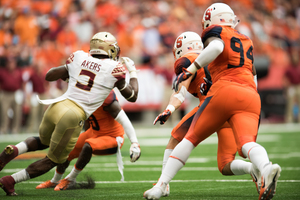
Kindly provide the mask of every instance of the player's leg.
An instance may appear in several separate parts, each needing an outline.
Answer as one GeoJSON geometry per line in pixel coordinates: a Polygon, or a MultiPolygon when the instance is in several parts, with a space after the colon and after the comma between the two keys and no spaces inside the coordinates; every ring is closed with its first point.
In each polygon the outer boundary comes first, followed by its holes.
{"type": "Polygon", "coordinates": [[[161,175],[158,182],[152,189],[148,190],[144,193],[144,197],[148,199],[159,199],[162,195],[167,185],[176,174],[184,165],[188,158],[192,150],[202,141],[208,137],[222,126],[227,119],[226,114],[221,112],[222,110],[218,113],[216,113],[214,108],[217,101],[210,102],[213,97],[208,97],[201,106],[196,113],[193,120],[188,132],[185,137],[175,148],[169,158],[166,165],[164,170],[161,175]]]}
{"type": "Polygon", "coordinates": [[[67,160],[63,163],[62,164],[58,164],[54,173],[54,174],[53,178],[42,183],[37,186],[36,189],[55,188],[55,187],[60,181],[63,177],[63,175],[65,171],[68,167],[70,163],[73,159],[78,158],[83,146],[84,146],[85,142],[86,139],[92,137],[93,133],[92,127],[86,131],[80,134],[74,148],[70,153],[67,160]]]}
{"type": "MultiPolygon", "coordinates": [[[[6,176],[0,179],[0,187],[9,195],[14,194],[14,185],[17,183],[37,177],[47,172],[55,166],[60,163],[64,163],[66,160],[68,155],[74,147],[83,125],[83,122],[85,118],[85,114],[84,111],[71,101],[65,99],[65,101],[55,104],[48,112],[44,119],[51,121],[56,125],[51,138],[50,136],[44,134],[48,131],[41,131],[40,134],[41,143],[50,146],[47,156],[43,159],[31,164],[27,168],[16,173],[10,176],[6,176]]],[[[43,130],[43,128],[39,129],[43,130]]]]}
{"type": "MultiPolygon", "coordinates": [[[[0,155],[0,171],[3,169],[6,164],[19,155],[27,152],[46,149],[46,147],[47,149],[49,144],[42,144],[42,143],[39,137],[30,137],[25,140],[15,145],[9,145],[5,147],[5,148],[0,155]]],[[[43,134],[48,136],[47,140],[50,140],[51,134],[55,127],[55,124],[48,119],[51,115],[51,110],[52,106],[51,107],[50,105],[46,111],[40,126],[40,132],[43,132],[43,134]]]]}
{"type": "Polygon", "coordinates": [[[264,199],[271,199],[273,196],[276,190],[277,181],[280,175],[281,170],[280,166],[276,164],[272,164],[269,160],[268,155],[264,147],[256,143],[257,132],[259,120],[260,108],[260,99],[258,94],[253,90],[245,90],[240,87],[236,87],[231,89],[236,91],[236,98],[240,101],[228,101],[228,106],[233,105],[244,109],[237,110],[230,119],[229,122],[234,132],[238,148],[239,154],[244,157],[248,157],[254,166],[261,172],[262,180],[259,198],[264,199]]]}
{"type": "Polygon", "coordinates": [[[69,174],[56,186],[54,190],[56,191],[69,189],[73,187],[75,185],[77,176],[81,173],[84,168],[89,162],[92,156],[92,154],[99,155],[109,155],[114,154],[117,152],[118,148],[118,144],[115,137],[107,136],[102,136],[98,137],[93,137],[85,140],[85,143],[74,166],[69,174]]]}

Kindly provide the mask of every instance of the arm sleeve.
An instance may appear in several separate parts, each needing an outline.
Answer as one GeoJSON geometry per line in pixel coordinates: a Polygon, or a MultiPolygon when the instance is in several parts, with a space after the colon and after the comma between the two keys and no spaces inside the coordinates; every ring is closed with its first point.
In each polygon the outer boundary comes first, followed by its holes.
{"type": "Polygon", "coordinates": [[[203,67],[207,65],[215,59],[222,53],[224,48],[224,44],[219,40],[212,40],[208,45],[201,53],[196,59],[195,62],[202,67],[203,67]]]}
{"type": "Polygon", "coordinates": [[[114,119],[117,121],[123,126],[125,133],[131,142],[132,143],[138,143],[138,141],[136,135],[135,130],[133,126],[123,109],[118,113],[118,114],[116,118],[114,119]]]}

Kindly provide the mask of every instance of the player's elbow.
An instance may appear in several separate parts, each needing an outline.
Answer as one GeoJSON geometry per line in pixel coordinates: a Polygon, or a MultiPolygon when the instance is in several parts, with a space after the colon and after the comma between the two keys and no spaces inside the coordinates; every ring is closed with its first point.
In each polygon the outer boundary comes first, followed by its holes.
{"type": "Polygon", "coordinates": [[[136,102],[137,98],[137,94],[133,95],[131,98],[127,98],[128,101],[131,102],[136,102]]]}

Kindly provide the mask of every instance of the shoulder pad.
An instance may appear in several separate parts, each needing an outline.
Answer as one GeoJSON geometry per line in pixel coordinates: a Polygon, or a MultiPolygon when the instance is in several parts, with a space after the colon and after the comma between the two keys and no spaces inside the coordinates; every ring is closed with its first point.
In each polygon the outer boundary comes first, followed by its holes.
{"type": "Polygon", "coordinates": [[[176,75],[180,75],[178,74],[182,73],[182,68],[187,68],[193,63],[186,57],[182,57],[178,59],[177,59],[174,64],[174,70],[176,75]]]}
{"type": "Polygon", "coordinates": [[[202,41],[204,44],[206,40],[210,37],[217,37],[221,39],[222,39],[221,37],[221,33],[223,29],[222,26],[217,25],[213,25],[207,28],[203,31],[201,36],[202,40],[202,41]]]}

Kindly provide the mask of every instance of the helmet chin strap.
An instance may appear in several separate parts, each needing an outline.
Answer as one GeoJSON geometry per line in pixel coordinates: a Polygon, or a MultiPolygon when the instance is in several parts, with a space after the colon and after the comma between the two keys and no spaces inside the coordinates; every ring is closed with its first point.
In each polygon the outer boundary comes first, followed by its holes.
{"type": "Polygon", "coordinates": [[[234,29],[238,24],[240,21],[241,20],[237,20],[237,21],[233,26],[234,29]]]}

